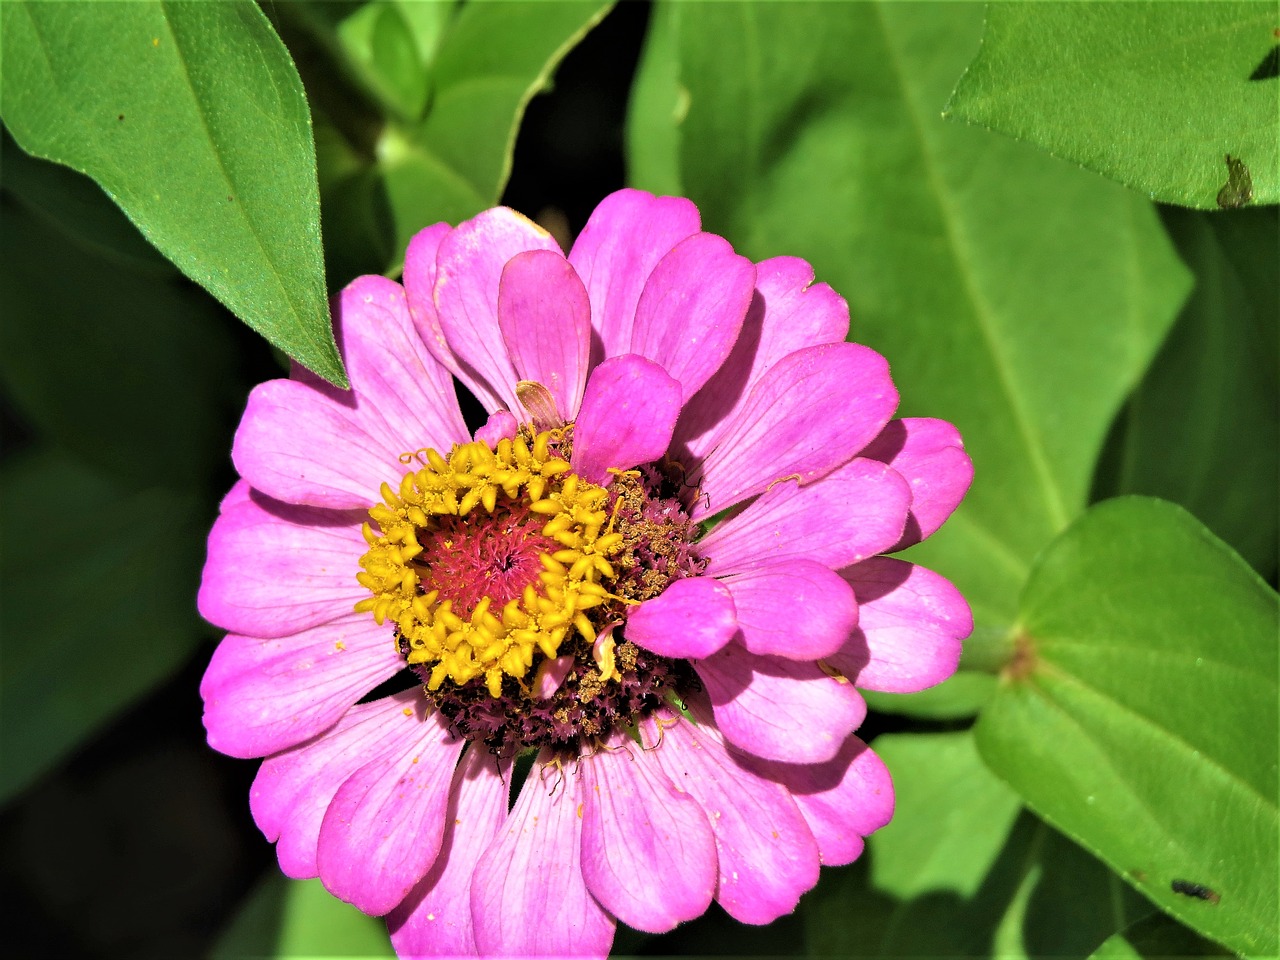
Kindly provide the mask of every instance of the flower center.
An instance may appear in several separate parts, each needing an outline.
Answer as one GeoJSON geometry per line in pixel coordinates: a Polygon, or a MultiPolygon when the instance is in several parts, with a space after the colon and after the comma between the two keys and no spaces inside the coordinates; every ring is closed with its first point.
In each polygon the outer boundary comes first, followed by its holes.
{"type": "Polygon", "coordinates": [[[632,722],[693,682],[691,668],[645,652],[624,639],[627,608],[661,593],[672,580],[697,572],[701,565],[689,547],[695,527],[656,467],[616,473],[609,488],[590,483],[570,472],[572,425],[534,434],[529,428],[491,449],[483,441],[456,445],[446,457],[429,448],[404,458],[420,465],[404,475],[397,492],[385,483],[362,531],[369,546],[356,577],[371,593],[355,607],[394,627],[400,652],[423,680],[428,695],[461,736],[486,741],[495,752],[544,745],[572,745],[632,722]]]}

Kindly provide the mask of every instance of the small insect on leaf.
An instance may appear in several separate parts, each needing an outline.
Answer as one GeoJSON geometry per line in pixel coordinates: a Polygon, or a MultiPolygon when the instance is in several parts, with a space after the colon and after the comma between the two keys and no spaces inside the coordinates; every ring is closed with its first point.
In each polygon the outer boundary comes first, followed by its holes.
{"type": "Polygon", "coordinates": [[[1218,206],[1223,209],[1234,209],[1242,207],[1251,201],[1253,196],[1253,187],[1250,171],[1241,159],[1227,154],[1225,160],[1228,170],[1228,180],[1220,189],[1216,198],[1218,206]]]}
{"type": "Polygon", "coordinates": [[[1205,901],[1217,905],[1220,901],[1219,894],[1207,886],[1186,880],[1174,879],[1171,883],[1171,888],[1173,892],[1205,901]]]}

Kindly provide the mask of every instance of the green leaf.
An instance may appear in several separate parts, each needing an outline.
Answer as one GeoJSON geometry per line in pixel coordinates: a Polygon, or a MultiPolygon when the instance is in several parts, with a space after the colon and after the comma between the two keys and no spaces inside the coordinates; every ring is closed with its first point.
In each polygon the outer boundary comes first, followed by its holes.
{"type": "Polygon", "coordinates": [[[250,956],[295,959],[336,957],[394,958],[395,954],[391,947],[384,920],[364,915],[355,908],[331,896],[318,879],[299,881],[287,879],[273,869],[264,876],[245,899],[238,912],[213,948],[212,960],[238,960],[250,956]]]}
{"type": "Polygon", "coordinates": [[[395,248],[401,254],[413,234],[426,225],[442,220],[455,223],[497,202],[509,176],[517,129],[529,100],[547,87],[558,63],[613,6],[600,0],[503,0],[484,0],[463,5],[439,47],[434,70],[432,103],[422,124],[405,130],[388,129],[378,149],[395,223],[395,248]]]}
{"type": "Polygon", "coordinates": [[[895,694],[864,690],[861,693],[871,709],[881,713],[900,715],[930,720],[956,720],[975,716],[990,697],[996,684],[995,677],[988,673],[961,671],[939,685],[920,692],[908,694],[895,694]]]}
{"type": "Polygon", "coordinates": [[[325,293],[314,151],[307,105],[292,61],[256,5],[245,0],[214,3],[146,2],[124,4],[11,2],[2,5],[4,120],[17,142],[29,152],[84,172],[98,182],[161,252],[271,342],[334,383],[346,383],[330,327],[325,293]]]}
{"type": "Polygon", "coordinates": [[[653,7],[647,35],[630,94],[625,130],[628,184],[658,194],[683,195],[679,165],[679,129],[689,106],[689,92],[679,83],[679,64],[676,46],[677,28],[672,21],[680,16],[680,7],[672,2],[653,7]]]}
{"type": "Polygon", "coordinates": [[[1277,875],[1280,820],[1277,815],[1277,630],[1277,597],[1238,556],[1176,505],[1134,496],[1108,501],[1093,508],[1042,555],[1023,596],[1019,653],[975,728],[982,757],[1041,815],[1095,853],[1162,909],[1204,934],[1240,952],[1267,955],[1277,950],[1277,875]],[[1214,891],[1208,900],[1180,894],[1170,888],[1179,879],[1214,891]]]}
{"type": "MultiPolygon", "coordinates": [[[[404,15],[404,5],[386,0],[371,0],[348,15],[337,25],[337,35],[352,63],[358,67],[361,78],[389,111],[411,121],[418,120],[427,100],[428,74],[416,40],[404,15]]],[[[428,9],[449,9],[447,5],[427,2],[421,5],[428,9]]]]}
{"type": "Polygon", "coordinates": [[[5,305],[5,322],[0,325],[0,380],[19,413],[40,435],[62,446],[94,471],[105,471],[148,486],[163,483],[184,488],[200,487],[225,464],[230,440],[228,415],[243,399],[235,341],[223,310],[155,253],[99,189],[78,173],[28,157],[14,148],[6,154],[5,186],[0,205],[0,299],[5,305]],[[67,264],[73,264],[74,282],[67,282],[67,264]]]}
{"type": "Polygon", "coordinates": [[[864,861],[848,871],[826,874],[805,908],[809,954],[817,956],[980,957],[1082,956],[1148,908],[1136,894],[1124,895],[1124,884],[1093,857],[1021,809],[1020,799],[982,764],[969,731],[934,735],[883,735],[872,744],[893,773],[897,806],[893,822],[870,838],[864,861]]]}
{"type": "Polygon", "coordinates": [[[1244,181],[1251,178],[1254,203],[1280,202],[1280,139],[1275,134],[1280,78],[1264,66],[1275,57],[1277,16],[1275,3],[1148,2],[1109,4],[990,3],[982,48],[961,79],[946,110],[954,116],[1031,142],[1162,201],[1210,210],[1250,202],[1244,181]]]}
{"type": "Polygon", "coordinates": [[[1280,353],[1280,302],[1276,266],[1280,261],[1280,219],[1275,207],[1211,214],[1167,208],[1164,218],[1184,260],[1196,273],[1196,288],[1155,361],[1120,418],[1113,445],[1118,460],[1117,474],[1104,482],[1102,493],[1146,493],[1178,502],[1243,555],[1265,579],[1276,573],[1279,519],[1276,492],[1280,455],[1275,439],[1280,431],[1275,357],[1280,353]]]}
{"type": "Polygon", "coordinates": [[[1233,955],[1224,949],[1202,938],[1163,914],[1157,913],[1138,922],[1109,938],[1090,955],[1090,960],[1184,960],[1191,957],[1228,957],[1233,955]]]}
{"type": "Polygon", "coordinates": [[[974,607],[977,627],[969,648],[1002,643],[1015,619],[1017,598],[1034,557],[1086,504],[1097,453],[1116,411],[1154,352],[1187,292],[1188,278],[1148,201],[1023,144],[941,120],[938,110],[980,42],[981,8],[973,5],[708,3],[679,5],[680,82],[690,90],[690,109],[680,131],[682,178],[709,228],[755,259],[784,254],[801,255],[850,303],[854,337],[887,356],[903,398],[900,413],[948,418],[958,425],[976,465],[976,479],[964,506],[913,558],[953,578],[974,607]]]}
{"type": "Polygon", "coordinates": [[[9,458],[0,470],[0,529],[4,529],[0,566],[6,601],[0,608],[0,633],[5,639],[0,698],[4,714],[0,729],[0,801],[13,797],[105,723],[177,669],[207,633],[194,610],[207,519],[203,507],[190,496],[159,487],[136,489],[103,475],[79,459],[48,449],[9,458]]]}

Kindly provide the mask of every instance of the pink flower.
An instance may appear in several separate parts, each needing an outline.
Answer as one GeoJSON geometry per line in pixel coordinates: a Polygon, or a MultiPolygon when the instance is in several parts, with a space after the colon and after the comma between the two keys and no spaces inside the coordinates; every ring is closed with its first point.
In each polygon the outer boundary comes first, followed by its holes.
{"type": "Polygon", "coordinates": [[[340,392],[302,370],[253,390],[232,451],[241,480],[228,495],[210,537],[199,608],[228,632],[201,685],[210,744],[231,756],[265,758],[250,795],[253,814],[290,877],[320,877],[332,893],[387,921],[401,955],[608,953],[616,919],[643,931],[665,931],[704,912],[713,898],[738,920],[759,925],[791,911],[825,864],[848,864],[893,811],[886,768],[855,734],[866,710],[857,688],[915,692],[951,676],[972,620],[963,598],[938,574],[885,555],[933,533],[963,497],[973,473],[956,429],[936,419],[891,419],[899,399],[883,357],[847,341],[848,306],[798,258],[751,263],[701,227],[693,204],[625,189],[603,200],[566,259],[546,232],[505,207],[421,231],[408,248],[403,286],[375,275],[355,280],[336,301],[336,329],[353,389],[340,392]],[[455,376],[491,415],[473,440],[459,412],[455,376]],[[374,688],[409,669],[410,689],[361,703],[374,688]],[[516,757],[537,755],[511,805],[516,757]]]}

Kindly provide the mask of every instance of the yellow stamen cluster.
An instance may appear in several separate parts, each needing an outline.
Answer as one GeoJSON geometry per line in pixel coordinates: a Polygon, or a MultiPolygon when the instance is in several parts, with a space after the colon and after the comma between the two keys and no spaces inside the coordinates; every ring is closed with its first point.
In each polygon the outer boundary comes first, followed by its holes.
{"type": "Polygon", "coordinates": [[[562,430],[540,432],[529,445],[523,437],[501,440],[494,451],[481,441],[456,445],[447,459],[434,450],[423,450],[424,466],[405,475],[397,491],[383,483],[382,502],[368,511],[378,530],[366,523],[362,532],[371,549],[361,558],[358,579],[373,595],[356,604],[356,611],[370,611],[378,623],[393,622],[407,647],[409,664],[433,664],[427,686],[434,691],[447,678],[460,685],[483,675],[489,694],[500,697],[504,675],[522,679],[530,670],[535,651],[553,659],[572,629],[590,643],[597,633],[586,612],[610,597],[601,582],[616,577],[609,557],[619,550],[624,536],[614,532],[606,507],[607,491],[570,473],[570,464],[551,451],[562,430]],[[540,532],[561,548],[541,555],[540,583],[526,585],[521,596],[495,611],[490,597],[483,597],[467,616],[453,612],[454,601],[435,590],[423,592],[417,568],[426,561],[419,533],[433,530],[438,517],[491,515],[502,498],[523,503],[533,513],[547,518],[540,532]]]}

